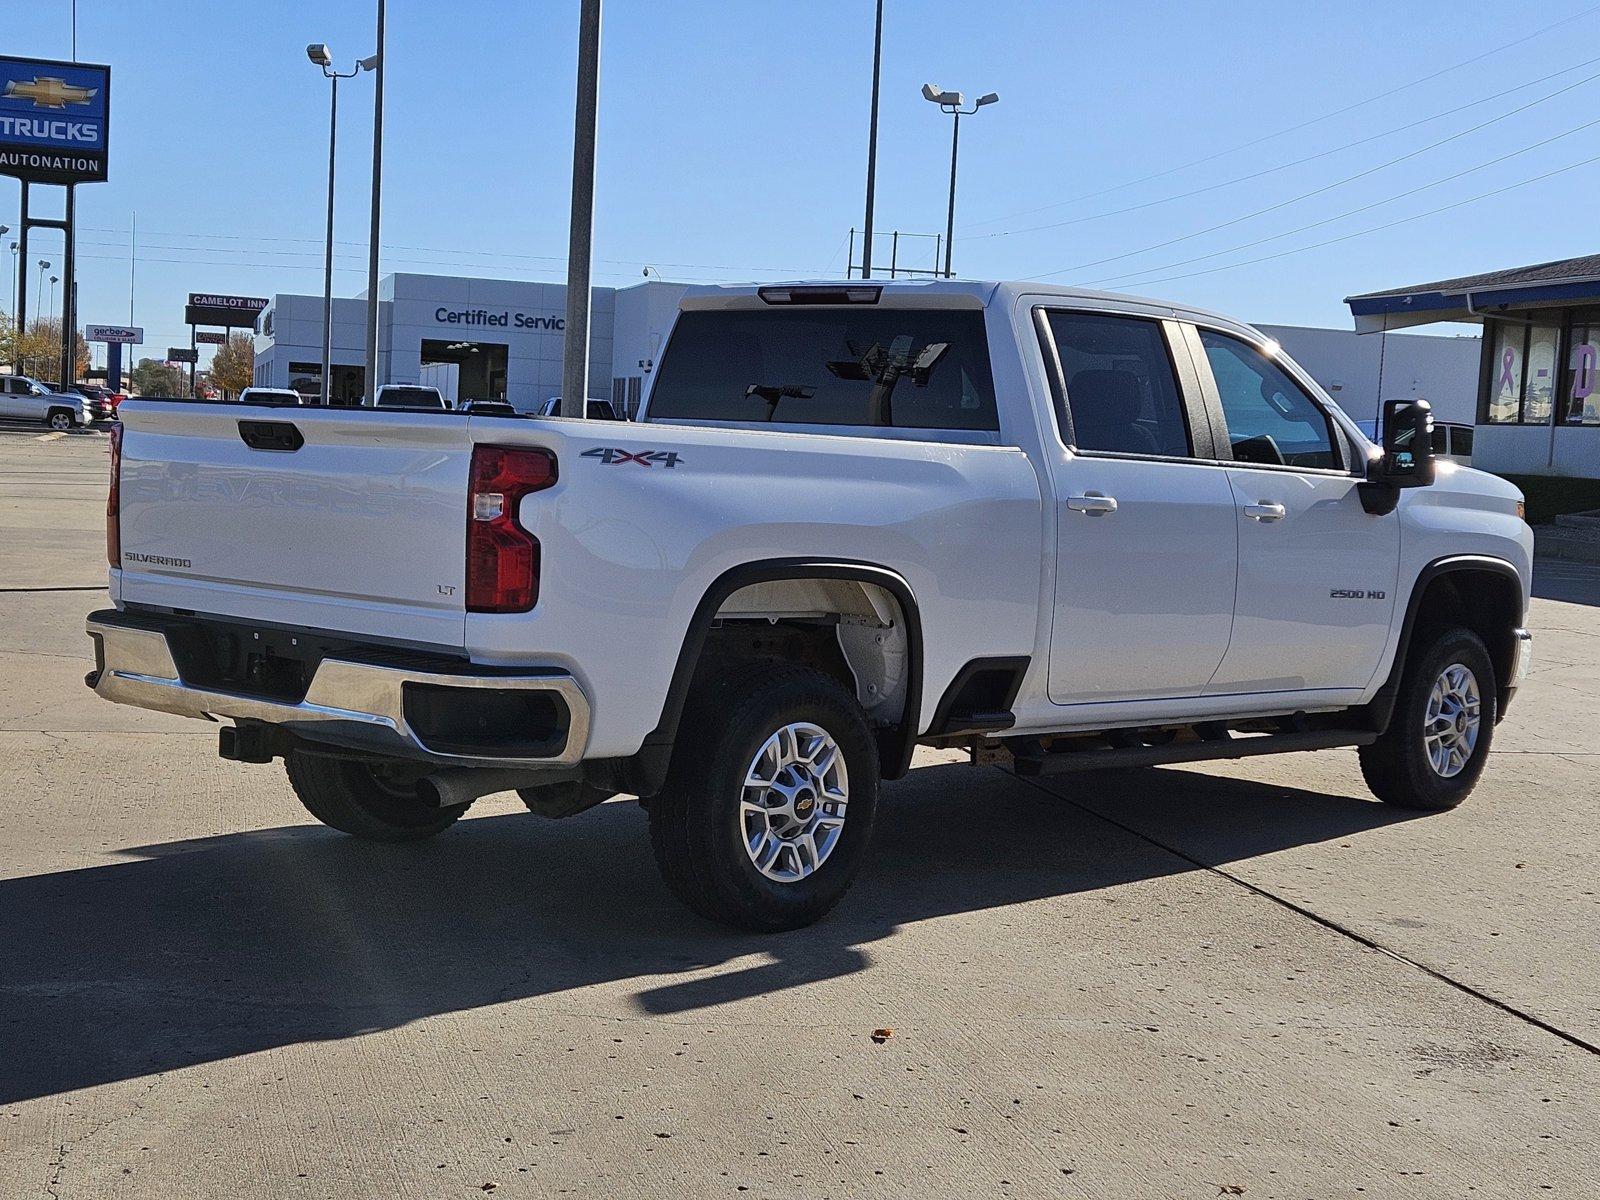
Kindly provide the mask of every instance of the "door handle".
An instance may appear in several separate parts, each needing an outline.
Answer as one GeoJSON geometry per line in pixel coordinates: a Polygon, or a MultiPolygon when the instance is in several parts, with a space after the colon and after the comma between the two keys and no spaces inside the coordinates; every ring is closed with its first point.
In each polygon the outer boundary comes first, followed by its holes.
{"type": "Polygon", "coordinates": [[[1104,515],[1116,512],[1119,504],[1115,498],[1097,493],[1092,492],[1082,495],[1066,497],[1067,509],[1089,515],[1104,515]]]}
{"type": "Polygon", "coordinates": [[[1286,516],[1285,506],[1279,503],[1262,501],[1258,503],[1243,505],[1243,512],[1247,517],[1260,522],[1269,522],[1281,520],[1286,516]]]}

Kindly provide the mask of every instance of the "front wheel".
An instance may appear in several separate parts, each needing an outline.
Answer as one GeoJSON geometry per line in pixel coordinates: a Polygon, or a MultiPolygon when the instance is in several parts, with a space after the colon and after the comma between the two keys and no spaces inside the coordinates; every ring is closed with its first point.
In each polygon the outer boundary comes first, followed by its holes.
{"type": "Polygon", "coordinates": [[[52,430],[60,432],[66,432],[71,430],[75,424],[71,413],[64,409],[54,409],[48,414],[47,423],[52,430]]]}
{"type": "Polygon", "coordinates": [[[1482,640],[1469,629],[1454,627],[1439,630],[1414,651],[1405,668],[1389,726],[1379,740],[1359,750],[1364,779],[1378,799],[1403,808],[1433,811],[1455,808],[1470,794],[1482,773],[1491,744],[1497,713],[1497,689],[1493,663],[1482,640]]]}
{"type": "Polygon", "coordinates": [[[421,797],[417,785],[429,767],[395,766],[294,751],[284,760],[289,781],[307,811],[325,825],[364,840],[387,842],[415,841],[435,836],[454,823],[471,805],[440,807],[421,797]]]}
{"type": "Polygon", "coordinates": [[[759,663],[729,679],[701,688],[684,713],[666,785],[649,806],[651,836],[657,862],[670,888],[690,908],[709,919],[741,929],[768,933],[801,927],[819,919],[843,896],[861,865],[872,834],[878,793],[878,764],[875,744],[860,705],[837,682],[814,670],[778,663],[759,663]]]}

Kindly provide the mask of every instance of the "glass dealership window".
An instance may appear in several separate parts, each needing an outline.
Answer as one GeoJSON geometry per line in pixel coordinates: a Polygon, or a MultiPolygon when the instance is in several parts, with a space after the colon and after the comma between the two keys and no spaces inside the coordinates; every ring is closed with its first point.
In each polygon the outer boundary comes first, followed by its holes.
{"type": "Polygon", "coordinates": [[[1523,396],[1523,372],[1526,354],[1526,326],[1507,322],[1496,322],[1494,326],[1486,418],[1491,423],[1516,423],[1519,419],[1523,396]]]}
{"type": "Polygon", "coordinates": [[[1564,420],[1570,423],[1600,424],[1600,323],[1592,317],[1587,320],[1575,320],[1572,326],[1565,390],[1566,404],[1564,420]]]}
{"type": "Polygon", "coordinates": [[[1528,337],[1525,391],[1522,413],[1523,423],[1550,424],[1554,403],[1555,388],[1558,371],[1557,361],[1560,330],[1557,324],[1538,324],[1529,328],[1528,337]]]}

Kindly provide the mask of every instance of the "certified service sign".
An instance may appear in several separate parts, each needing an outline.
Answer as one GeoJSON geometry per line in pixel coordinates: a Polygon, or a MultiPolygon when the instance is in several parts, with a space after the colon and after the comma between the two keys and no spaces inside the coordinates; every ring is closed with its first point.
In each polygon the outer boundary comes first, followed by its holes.
{"type": "Polygon", "coordinates": [[[106,180],[107,176],[109,89],[110,66],[0,56],[0,174],[42,183],[65,184],[106,180]]]}

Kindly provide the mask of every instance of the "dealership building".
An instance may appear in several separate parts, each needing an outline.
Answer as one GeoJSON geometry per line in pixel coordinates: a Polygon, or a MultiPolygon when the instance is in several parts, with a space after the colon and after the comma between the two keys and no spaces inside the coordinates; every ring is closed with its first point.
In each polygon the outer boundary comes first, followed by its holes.
{"type": "MultiPolygon", "coordinates": [[[[380,381],[433,384],[451,399],[503,399],[525,412],[561,392],[566,292],[563,284],[396,273],[380,280],[380,381]]],[[[1426,397],[1441,419],[1471,423],[1476,398],[1479,351],[1477,338],[1410,335],[1368,340],[1346,330],[1260,325],[1358,421],[1374,418],[1383,399],[1426,397]]],[[[620,412],[635,413],[686,284],[651,280],[625,288],[593,288],[589,395],[611,398],[620,412]]],[[[255,382],[260,386],[291,387],[313,396],[320,393],[323,305],[321,296],[278,294],[257,319],[255,382]]],[[[365,294],[333,300],[332,394],[336,402],[356,403],[363,393],[365,294]]]]}
{"type": "MultiPolygon", "coordinates": [[[[504,399],[525,412],[561,392],[567,287],[561,284],[397,273],[379,280],[379,382],[434,384],[451,399],[504,399]]],[[[622,410],[636,411],[645,381],[668,329],[685,285],[651,280],[626,288],[594,287],[591,297],[590,396],[612,398],[622,410]]],[[[324,309],[322,296],[278,294],[256,322],[254,382],[259,386],[291,387],[311,395],[320,393],[324,309]]],[[[366,294],[333,300],[331,385],[334,402],[359,403],[364,382],[366,294]]]]}
{"type": "Polygon", "coordinates": [[[1444,322],[1481,324],[1484,329],[1475,389],[1476,446],[1472,464],[1504,475],[1600,479],[1600,255],[1589,255],[1367,293],[1346,298],[1359,332],[1374,333],[1444,322]]]}

